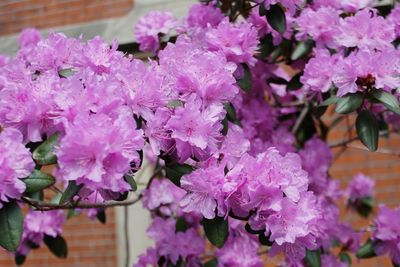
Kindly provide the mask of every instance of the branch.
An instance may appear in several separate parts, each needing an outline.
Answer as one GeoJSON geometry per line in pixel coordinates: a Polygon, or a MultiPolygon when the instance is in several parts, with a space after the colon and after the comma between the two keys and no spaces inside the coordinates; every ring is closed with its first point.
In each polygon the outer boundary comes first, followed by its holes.
{"type": "Polygon", "coordinates": [[[309,107],[307,106],[305,106],[301,112],[293,128],[292,129],[292,134],[296,134],[299,129],[299,128],[304,120],[309,110],[309,107]]]}
{"type": "Polygon", "coordinates": [[[26,203],[34,207],[38,210],[42,211],[46,211],[64,209],[76,209],[74,208],[83,209],[103,209],[111,207],[120,206],[127,206],[132,205],[138,202],[143,197],[140,195],[136,198],[131,200],[121,201],[113,201],[102,203],[87,203],[83,202],[79,203],[71,203],[59,204],[36,200],[28,197],[22,197],[22,200],[26,203]]]}

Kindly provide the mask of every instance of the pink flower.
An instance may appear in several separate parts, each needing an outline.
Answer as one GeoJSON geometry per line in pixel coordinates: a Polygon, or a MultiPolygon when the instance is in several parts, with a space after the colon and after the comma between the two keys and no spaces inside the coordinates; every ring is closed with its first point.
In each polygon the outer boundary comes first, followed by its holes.
{"type": "Polygon", "coordinates": [[[305,90],[325,93],[331,88],[332,84],[332,79],[333,75],[332,70],[338,61],[340,57],[333,55],[332,57],[327,50],[323,49],[316,49],[315,52],[315,57],[311,58],[306,65],[304,70],[304,74],[301,78],[301,81],[304,85],[305,90]]]}
{"type": "Polygon", "coordinates": [[[399,75],[400,71],[400,67],[399,51],[390,49],[380,52],[376,52],[361,50],[345,58],[337,63],[334,69],[332,80],[338,88],[337,96],[342,96],[348,93],[353,93],[364,90],[370,87],[374,87],[378,89],[382,89],[389,91],[400,86],[400,79],[399,75]]]}
{"type": "Polygon", "coordinates": [[[324,7],[315,11],[310,8],[304,9],[299,17],[295,21],[298,26],[298,32],[295,37],[300,40],[306,40],[309,36],[316,42],[318,47],[335,47],[334,39],[338,31],[338,27],[340,19],[339,15],[339,11],[329,7],[324,7]]]}
{"type": "Polygon", "coordinates": [[[17,249],[17,253],[25,256],[29,253],[31,244],[34,244],[38,246],[42,244],[44,236],[56,237],[61,234],[63,226],[66,220],[65,215],[63,210],[46,211],[46,212],[30,210],[27,214],[24,219],[24,225],[22,239],[19,248],[17,249]]]}
{"type": "Polygon", "coordinates": [[[129,172],[131,168],[131,161],[135,166],[139,166],[140,158],[137,151],[142,149],[144,144],[143,136],[142,130],[135,130],[136,123],[127,110],[121,110],[120,114],[117,118],[113,119],[103,114],[99,114],[88,116],[81,116],[75,119],[74,123],[67,127],[65,136],[60,141],[60,145],[56,152],[58,159],[59,169],[58,173],[60,178],[64,181],[77,181],[78,184],[83,184],[88,188],[94,191],[101,190],[110,190],[114,192],[121,192],[128,191],[131,187],[124,181],[123,175],[129,172]]]}
{"type": "Polygon", "coordinates": [[[355,175],[352,181],[349,183],[346,194],[350,201],[354,201],[361,198],[366,197],[370,197],[374,195],[374,191],[375,181],[373,180],[369,177],[361,173],[355,175]]]}
{"type": "Polygon", "coordinates": [[[18,130],[11,128],[4,128],[0,133],[0,185],[1,183],[0,192],[0,208],[2,207],[4,202],[8,202],[13,199],[19,199],[22,194],[25,190],[25,183],[19,178],[25,178],[29,176],[35,167],[31,154],[27,148],[23,144],[22,134],[18,130]]]}
{"type": "Polygon", "coordinates": [[[141,17],[136,24],[135,29],[135,36],[137,40],[140,44],[140,50],[146,52],[151,52],[155,53],[159,47],[159,35],[166,35],[172,31],[177,25],[177,21],[175,17],[170,12],[158,11],[152,11],[145,16],[141,17]]]}
{"type": "Polygon", "coordinates": [[[322,255],[321,256],[321,266],[328,267],[345,267],[349,265],[344,262],[339,261],[334,255],[330,254],[324,254],[322,255]]]}
{"type": "Polygon", "coordinates": [[[225,56],[220,52],[215,52],[205,51],[194,44],[190,41],[184,38],[179,38],[175,44],[169,43],[165,49],[159,54],[161,70],[167,78],[168,86],[175,95],[184,101],[194,94],[206,102],[205,104],[214,102],[229,101],[233,99],[239,90],[235,85],[236,81],[233,74],[236,69],[235,64],[227,62],[225,56]]]}
{"type": "Polygon", "coordinates": [[[339,34],[336,35],[336,44],[346,47],[357,47],[361,49],[377,49],[382,50],[393,47],[391,43],[395,38],[394,25],[376,14],[376,10],[372,9],[363,9],[355,14],[355,16],[348,17],[340,21],[339,34]]]}
{"type": "Polygon", "coordinates": [[[210,219],[214,218],[216,214],[217,200],[221,197],[220,188],[224,178],[224,166],[212,164],[209,166],[195,170],[191,173],[183,176],[181,180],[181,187],[187,191],[186,196],[181,200],[180,204],[184,212],[200,212],[205,218],[210,219]]]}
{"type": "Polygon", "coordinates": [[[295,243],[298,238],[305,237],[312,232],[314,227],[321,215],[318,210],[315,197],[310,191],[301,195],[298,204],[287,198],[283,198],[282,209],[268,217],[266,223],[267,231],[271,233],[270,240],[275,241],[277,245],[281,245],[284,243],[295,243]]]}
{"type": "Polygon", "coordinates": [[[211,51],[221,51],[226,55],[227,60],[238,64],[241,63],[247,63],[253,66],[256,60],[253,56],[259,42],[257,39],[257,31],[249,22],[244,22],[235,25],[230,23],[226,17],[217,27],[217,28],[208,30],[206,34],[206,40],[208,47],[211,51]]]}
{"type": "MultiPolygon", "coordinates": [[[[148,209],[153,210],[161,206],[170,205],[176,205],[183,197],[186,193],[185,191],[173,184],[170,180],[166,179],[154,179],[151,183],[150,187],[143,192],[143,206],[148,209]]],[[[165,211],[170,213],[170,209],[164,211],[165,211]]]]}
{"type": "Polygon", "coordinates": [[[25,28],[20,34],[18,40],[19,45],[23,48],[25,47],[34,46],[42,39],[42,35],[41,34],[37,29],[33,28],[25,28]]]}
{"type": "Polygon", "coordinates": [[[209,4],[210,5],[202,4],[193,4],[190,9],[188,15],[186,19],[186,23],[188,27],[196,27],[207,28],[208,26],[212,26],[212,27],[216,26],[221,22],[224,17],[224,16],[219,9],[215,8],[213,5],[209,4]]]}
{"type": "Polygon", "coordinates": [[[207,150],[211,152],[216,151],[218,143],[222,137],[221,133],[222,127],[221,121],[225,114],[225,112],[221,104],[213,104],[202,110],[202,101],[197,99],[192,98],[182,107],[175,108],[174,113],[164,127],[171,132],[171,137],[175,139],[176,143],[176,148],[182,162],[192,155],[202,156],[200,155],[207,150]]]}
{"type": "Polygon", "coordinates": [[[400,37],[400,5],[398,2],[395,7],[391,12],[387,18],[388,21],[392,23],[395,27],[395,29],[396,37],[400,37]]]}
{"type": "Polygon", "coordinates": [[[398,218],[400,218],[400,209],[399,207],[392,209],[388,208],[383,205],[380,205],[378,214],[375,222],[376,224],[376,229],[373,235],[373,239],[377,241],[377,244],[375,248],[375,252],[379,255],[389,253],[390,256],[395,264],[400,264],[400,226],[398,223],[398,218]]]}

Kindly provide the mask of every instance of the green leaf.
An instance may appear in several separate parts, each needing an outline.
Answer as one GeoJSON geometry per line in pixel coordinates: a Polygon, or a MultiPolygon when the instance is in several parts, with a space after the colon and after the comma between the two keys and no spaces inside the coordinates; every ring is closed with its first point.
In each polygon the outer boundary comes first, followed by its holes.
{"type": "Polygon", "coordinates": [[[229,102],[224,104],[224,109],[225,109],[227,113],[226,114],[228,120],[232,122],[236,122],[237,118],[236,116],[236,112],[234,106],[229,102]]]}
{"type": "Polygon", "coordinates": [[[131,175],[125,174],[124,176],[124,180],[131,186],[131,190],[133,191],[137,191],[137,185],[135,181],[133,176],[131,175]]]}
{"type": "Polygon", "coordinates": [[[21,254],[16,253],[14,258],[15,260],[16,265],[20,266],[23,265],[26,259],[26,256],[25,256],[21,254]]]}
{"type": "Polygon", "coordinates": [[[166,166],[165,167],[166,175],[175,185],[180,186],[180,180],[183,175],[190,173],[193,171],[193,167],[187,164],[183,164],[175,163],[174,164],[170,164],[166,166]]]}
{"type": "Polygon", "coordinates": [[[395,267],[400,267],[400,264],[397,264],[392,261],[392,266],[395,267]]]}
{"type": "Polygon", "coordinates": [[[105,218],[107,218],[106,215],[105,210],[99,210],[96,215],[96,217],[102,224],[106,224],[107,219],[105,218]]]}
{"type": "Polygon", "coordinates": [[[303,74],[301,71],[300,73],[299,73],[292,77],[290,81],[289,81],[287,85],[287,89],[288,91],[292,91],[300,89],[303,85],[300,80],[300,79],[303,74]]]}
{"type": "Polygon", "coordinates": [[[358,258],[363,259],[375,257],[376,255],[374,248],[374,244],[371,239],[368,239],[364,245],[357,251],[356,256],[358,258]]]}
{"type": "Polygon", "coordinates": [[[229,229],[228,222],[226,219],[225,221],[223,217],[216,217],[213,219],[208,219],[204,218],[203,221],[203,225],[205,233],[206,236],[211,243],[215,246],[219,248],[223,247],[227,239],[229,234],[229,229]]]}
{"type": "Polygon", "coordinates": [[[34,150],[33,155],[34,160],[41,165],[49,165],[57,163],[57,159],[55,154],[54,153],[54,148],[58,140],[60,135],[59,133],[56,133],[51,136],[34,150]]]}
{"type": "Polygon", "coordinates": [[[400,115],[400,105],[396,97],[391,94],[381,90],[375,90],[372,92],[372,96],[374,97],[383,104],[384,104],[384,106],[393,112],[400,115]]]}
{"type": "Polygon", "coordinates": [[[244,74],[242,78],[238,80],[237,79],[237,84],[242,90],[246,92],[250,92],[251,91],[252,83],[252,78],[250,69],[247,64],[241,64],[241,65],[243,68],[244,74]]]}
{"type": "Polygon", "coordinates": [[[339,253],[339,257],[341,262],[343,262],[347,264],[347,266],[351,266],[351,262],[352,263],[350,255],[347,253],[342,251],[342,252],[339,253]]]}
{"type": "Polygon", "coordinates": [[[60,258],[66,258],[68,254],[68,250],[67,245],[65,239],[61,236],[52,237],[47,235],[45,235],[44,238],[44,242],[52,253],[56,256],[60,258]]]}
{"type": "Polygon", "coordinates": [[[316,250],[315,251],[307,250],[306,254],[305,261],[308,267],[321,267],[321,258],[320,251],[316,250]]]}
{"type": "Polygon", "coordinates": [[[271,5],[269,9],[265,11],[266,13],[266,17],[269,24],[273,29],[280,33],[284,33],[286,30],[286,20],[285,13],[281,5],[277,4],[273,5],[271,5]]]}
{"type": "Polygon", "coordinates": [[[67,78],[75,74],[76,72],[72,70],[74,69],[69,68],[65,69],[63,69],[58,72],[59,76],[62,78],[67,78]]]}
{"type": "Polygon", "coordinates": [[[363,197],[357,201],[357,211],[360,215],[364,217],[368,217],[371,213],[373,210],[374,203],[374,199],[371,197],[363,197]]]}
{"type": "Polygon", "coordinates": [[[332,104],[336,104],[339,100],[341,98],[336,97],[338,96],[332,95],[334,96],[331,96],[325,100],[319,105],[322,106],[328,106],[332,104]]]}
{"type": "Polygon", "coordinates": [[[203,266],[204,267],[217,267],[218,265],[218,260],[215,258],[212,259],[206,262],[203,266]]]}
{"type": "Polygon", "coordinates": [[[18,248],[22,236],[23,224],[23,215],[21,209],[16,202],[5,203],[0,212],[0,246],[8,251],[13,252],[18,248]]]}
{"type": "Polygon", "coordinates": [[[269,240],[270,236],[265,236],[264,232],[262,232],[258,234],[260,244],[271,247],[273,244],[273,242],[269,240]]]}
{"type": "Polygon", "coordinates": [[[362,143],[371,151],[376,151],[378,147],[379,131],[379,126],[378,122],[376,118],[372,112],[368,110],[364,110],[359,113],[357,118],[356,121],[356,126],[357,134],[362,143]]]}
{"type": "Polygon", "coordinates": [[[26,184],[26,188],[25,192],[28,193],[33,193],[38,192],[46,188],[47,188],[55,183],[55,178],[52,176],[46,173],[42,172],[38,170],[33,170],[33,171],[30,176],[25,179],[22,181],[26,184]]]}
{"type": "Polygon", "coordinates": [[[336,108],[336,112],[342,114],[347,114],[352,112],[358,109],[361,105],[363,101],[363,94],[359,93],[350,93],[352,94],[348,94],[343,97],[338,99],[337,105],[336,108]]]}
{"type": "Polygon", "coordinates": [[[169,107],[174,108],[178,107],[182,107],[184,106],[184,102],[183,102],[180,100],[170,100],[167,105],[169,107]]]}
{"type": "Polygon", "coordinates": [[[176,221],[175,227],[175,231],[178,232],[185,232],[189,227],[185,219],[186,218],[180,217],[178,217],[176,221]]]}
{"type": "Polygon", "coordinates": [[[74,196],[77,195],[82,187],[82,185],[77,185],[75,181],[69,181],[68,185],[61,197],[60,200],[59,204],[64,204],[71,201],[74,196]]]}
{"type": "Polygon", "coordinates": [[[310,54],[314,45],[314,41],[312,40],[307,40],[305,41],[299,42],[293,51],[291,55],[291,60],[294,61],[305,57],[310,54]]]}

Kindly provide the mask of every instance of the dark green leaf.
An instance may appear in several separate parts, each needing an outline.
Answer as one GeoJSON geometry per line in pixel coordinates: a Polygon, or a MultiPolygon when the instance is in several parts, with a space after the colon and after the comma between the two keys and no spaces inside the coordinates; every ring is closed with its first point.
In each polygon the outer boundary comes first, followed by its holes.
{"type": "Polygon", "coordinates": [[[395,267],[400,267],[400,264],[397,264],[392,261],[392,266],[395,267]]]}
{"type": "Polygon", "coordinates": [[[225,109],[227,113],[226,115],[228,120],[232,122],[236,122],[237,118],[236,116],[236,112],[234,106],[230,103],[229,102],[224,104],[224,109],[225,109]]]}
{"type": "Polygon", "coordinates": [[[187,164],[183,164],[175,163],[174,164],[170,164],[166,166],[165,167],[167,179],[168,177],[175,185],[180,186],[180,180],[183,175],[190,173],[193,171],[193,167],[187,164]]]}
{"type": "Polygon", "coordinates": [[[243,76],[241,79],[237,80],[237,83],[240,88],[246,92],[250,92],[251,91],[252,83],[252,78],[250,69],[247,64],[242,64],[243,70],[244,71],[243,76]]]}
{"type": "Polygon", "coordinates": [[[217,267],[218,265],[218,260],[215,258],[212,259],[206,262],[203,266],[204,267],[217,267]]]}
{"type": "Polygon", "coordinates": [[[269,238],[271,236],[265,236],[264,232],[260,233],[259,232],[259,236],[258,234],[260,244],[271,247],[273,244],[274,243],[270,241],[269,238]]]}
{"type": "Polygon", "coordinates": [[[358,250],[356,254],[357,258],[363,259],[375,257],[376,255],[374,247],[374,245],[371,239],[368,239],[364,245],[358,250]]]}
{"type": "Polygon", "coordinates": [[[314,250],[316,251],[307,250],[305,259],[305,263],[306,263],[308,267],[321,267],[321,258],[320,251],[314,250]]]}
{"type": "Polygon", "coordinates": [[[266,17],[268,22],[273,29],[280,33],[284,33],[286,30],[286,20],[285,13],[281,5],[277,4],[273,5],[272,4],[268,10],[266,10],[266,17]]]}
{"type": "Polygon", "coordinates": [[[186,221],[183,217],[179,217],[178,219],[177,217],[176,224],[176,232],[185,232],[189,227],[186,221]]]}
{"type": "Polygon", "coordinates": [[[332,96],[328,98],[321,103],[320,106],[328,106],[332,104],[336,104],[339,100],[339,99],[341,99],[336,96],[332,96]]]}
{"type": "Polygon", "coordinates": [[[263,17],[264,16],[267,14],[267,9],[266,11],[265,5],[263,2],[259,7],[259,16],[263,17]]]}
{"type": "Polygon", "coordinates": [[[290,81],[288,82],[287,86],[287,90],[292,91],[300,89],[303,85],[300,80],[300,79],[303,74],[301,71],[300,73],[299,73],[292,77],[290,81]]]}
{"type": "Polygon", "coordinates": [[[347,253],[342,251],[342,252],[339,253],[339,257],[341,262],[343,262],[347,264],[347,266],[351,266],[351,262],[352,263],[350,255],[347,253]]]}
{"type": "Polygon", "coordinates": [[[359,113],[357,118],[356,121],[356,126],[357,134],[362,143],[371,151],[376,151],[378,147],[379,131],[379,127],[378,122],[376,118],[372,112],[368,110],[364,110],[359,113]]]}
{"type": "Polygon", "coordinates": [[[26,259],[26,256],[17,253],[14,258],[15,260],[16,265],[21,266],[19,265],[23,265],[26,259]]]}
{"type": "Polygon", "coordinates": [[[373,211],[374,201],[372,197],[364,197],[357,201],[357,211],[360,215],[364,217],[368,217],[371,213],[373,211]]]}
{"type": "Polygon", "coordinates": [[[125,174],[124,176],[124,180],[131,186],[131,190],[133,191],[137,191],[137,185],[135,181],[133,176],[131,175],[125,174]]]}
{"type": "Polygon", "coordinates": [[[55,183],[55,178],[52,176],[46,173],[42,172],[38,170],[33,170],[32,174],[28,177],[22,181],[26,184],[26,188],[25,192],[28,193],[33,193],[38,192],[46,188],[47,188],[55,183]]]}
{"type": "Polygon", "coordinates": [[[312,40],[307,40],[305,41],[299,42],[293,51],[291,55],[291,60],[294,61],[305,57],[310,54],[314,45],[314,41],[312,40]]]}
{"type": "Polygon", "coordinates": [[[60,258],[66,258],[68,254],[68,250],[67,245],[65,239],[61,236],[53,237],[46,235],[44,237],[44,242],[52,253],[56,256],[60,258]]]}
{"type": "Polygon", "coordinates": [[[105,224],[107,220],[106,221],[107,216],[106,218],[106,214],[105,210],[99,210],[96,215],[96,218],[103,224],[105,224]]]}
{"type": "Polygon", "coordinates": [[[41,165],[48,165],[57,163],[57,159],[55,154],[54,153],[54,148],[59,138],[59,133],[56,133],[51,136],[34,150],[33,155],[33,157],[36,161],[38,163],[41,165]]]}
{"type": "Polygon", "coordinates": [[[352,94],[348,94],[343,97],[338,99],[338,100],[336,108],[336,112],[342,114],[347,114],[352,112],[358,109],[361,105],[363,101],[363,95],[360,93],[350,93],[352,94]]]}
{"type": "Polygon", "coordinates": [[[21,209],[16,202],[5,203],[0,212],[0,246],[9,251],[14,252],[18,247],[22,236],[23,222],[23,215],[21,209]]]}
{"type": "Polygon", "coordinates": [[[270,33],[260,40],[260,56],[261,58],[265,58],[269,56],[272,52],[274,50],[273,39],[272,35],[270,33]]]}
{"type": "Polygon", "coordinates": [[[223,247],[227,239],[229,234],[229,229],[228,222],[226,219],[225,221],[223,217],[216,217],[213,219],[208,219],[204,218],[203,221],[203,225],[205,233],[206,236],[211,243],[215,246],[219,248],[223,247]]]}
{"type": "Polygon", "coordinates": [[[400,115],[400,105],[396,97],[391,94],[381,90],[375,90],[372,92],[372,96],[374,97],[382,103],[384,104],[384,106],[393,112],[400,115]]]}
{"type": "Polygon", "coordinates": [[[77,185],[75,181],[70,181],[68,184],[68,185],[61,197],[59,203],[62,204],[66,203],[71,201],[74,196],[77,195],[82,187],[82,185],[77,185]]]}

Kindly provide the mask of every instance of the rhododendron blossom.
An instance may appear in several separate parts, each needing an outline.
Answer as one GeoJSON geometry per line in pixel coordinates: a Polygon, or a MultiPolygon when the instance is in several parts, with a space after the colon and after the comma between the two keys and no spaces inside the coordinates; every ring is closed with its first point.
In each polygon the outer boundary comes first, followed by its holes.
{"type": "MultiPolygon", "coordinates": [[[[14,254],[18,265],[34,249],[44,244],[59,258],[68,254],[61,228],[68,218],[79,213],[104,223],[106,209],[116,206],[126,206],[141,202],[152,218],[146,234],[155,242],[135,261],[135,267],[153,266],[226,267],[231,266],[260,267],[272,257],[279,266],[348,266],[352,254],[359,259],[388,255],[395,266],[400,265],[400,208],[389,203],[379,204],[382,187],[375,193],[375,178],[359,172],[345,187],[331,168],[349,147],[389,154],[396,149],[382,147],[380,136],[391,137],[399,131],[400,99],[399,4],[380,6],[369,0],[334,1],[266,0],[249,1],[206,0],[191,6],[186,17],[179,19],[168,11],[152,11],[136,21],[134,38],[136,42],[129,54],[116,40],[108,43],[98,36],[86,41],[84,37],[74,38],[51,31],[46,37],[34,29],[25,29],[18,38],[19,49],[14,56],[0,55],[0,225],[1,231],[0,246],[14,254]],[[358,214],[368,221],[368,227],[360,228],[353,216],[358,214]],[[333,129],[344,121],[347,129],[343,138],[333,129]]],[[[352,168],[345,171],[355,175],[352,168]]]]}

